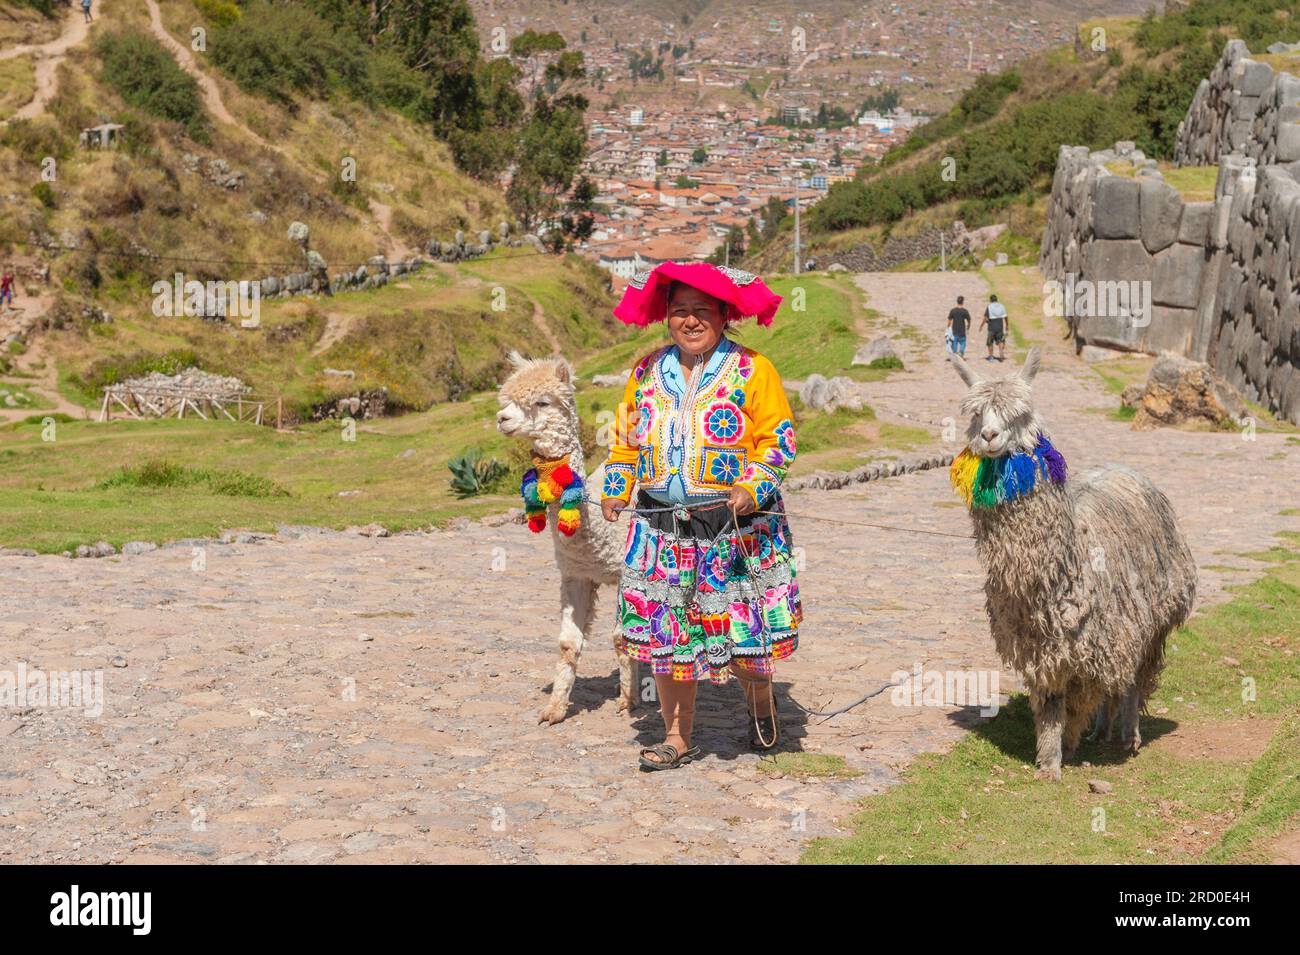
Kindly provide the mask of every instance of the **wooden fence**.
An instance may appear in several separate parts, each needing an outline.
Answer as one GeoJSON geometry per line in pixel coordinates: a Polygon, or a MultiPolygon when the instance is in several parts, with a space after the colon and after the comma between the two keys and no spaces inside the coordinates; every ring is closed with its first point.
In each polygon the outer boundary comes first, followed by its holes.
{"type": "Polygon", "coordinates": [[[152,389],[119,385],[106,386],[98,420],[102,422],[110,420],[115,409],[119,409],[131,418],[138,420],[167,417],[184,418],[188,412],[204,420],[219,420],[223,417],[231,421],[267,425],[272,424],[278,429],[282,428],[283,412],[283,398],[270,400],[251,395],[224,395],[195,391],[152,389]],[[269,404],[273,410],[275,419],[268,420],[267,409],[269,404]]]}

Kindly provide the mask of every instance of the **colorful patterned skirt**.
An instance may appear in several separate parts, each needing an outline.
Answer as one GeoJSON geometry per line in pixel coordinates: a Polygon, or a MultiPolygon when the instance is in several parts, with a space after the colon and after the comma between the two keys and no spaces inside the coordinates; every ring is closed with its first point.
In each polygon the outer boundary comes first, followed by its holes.
{"type": "MultiPolygon", "coordinates": [[[[722,507],[687,512],[661,511],[631,516],[618,600],[619,648],[634,659],[652,664],[653,673],[684,681],[727,682],[730,664],[761,674],[771,674],[773,661],[790,656],[796,649],[802,615],[791,535],[778,493],[761,506],[775,514],[752,514],[741,518],[739,538],[729,509],[722,507]]],[[[663,503],[641,492],[636,502],[639,508],[665,507],[663,503]]]]}

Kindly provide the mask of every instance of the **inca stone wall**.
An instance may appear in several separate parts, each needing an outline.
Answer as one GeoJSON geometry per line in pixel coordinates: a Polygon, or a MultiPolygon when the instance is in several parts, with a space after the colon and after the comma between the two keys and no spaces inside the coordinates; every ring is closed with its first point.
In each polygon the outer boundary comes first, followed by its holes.
{"type": "Polygon", "coordinates": [[[838,263],[853,272],[866,272],[885,271],[905,263],[937,256],[945,249],[950,256],[961,253],[960,236],[966,230],[955,225],[946,231],[931,227],[913,236],[890,237],[879,252],[870,243],[863,243],[848,250],[820,257],[817,266],[824,269],[838,263]]]}
{"type": "Polygon", "coordinates": [[[1210,258],[1209,241],[1214,208],[1213,202],[1185,202],[1178,191],[1165,182],[1153,162],[1126,141],[1111,149],[1091,152],[1085,147],[1061,147],[1054,177],[1047,224],[1040,252],[1040,265],[1045,278],[1075,288],[1087,281],[1097,290],[1097,299],[1118,303],[1118,308],[1094,307],[1069,319],[1080,343],[1152,353],[1166,350],[1189,354],[1196,332],[1198,308],[1210,258]],[[1126,160],[1138,169],[1134,177],[1111,173],[1106,164],[1126,160]],[[1132,282],[1143,283],[1133,298],[1132,282]]]}
{"type": "Polygon", "coordinates": [[[1229,171],[1227,161],[1220,171],[1222,181],[1226,171],[1238,178],[1224,222],[1222,251],[1201,353],[1191,356],[1204,360],[1248,398],[1293,422],[1300,423],[1300,286],[1300,185],[1287,168],[1280,166],[1253,167],[1240,159],[1236,169],[1229,171]]]}
{"type": "MultiPolygon", "coordinates": [[[[541,239],[531,234],[525,234],[522,239],[510,238],[510,224],[501,221],[495,234],[488,230],[478,231],[477,242],[469,242],[464,231],[457,231],[450,243],[431,238],[424,249],[431,260],[454,262],[476,258],[499,246],[519,247],[528,245],[538,252],[546,251],[541,239]]],[[[383,287],[389,280],[417,271],[426,261],[419,255],[389,263],[383,255],[370,258],[366,265],[332,274],[329,279],[330,292],[383,287]]],[[[310,292],[313,288],[313,276],[308,270],[279,276],[268,276],[260,281],[262,298],[283,297],[310,292]]]]}
{"type": "Polygon", "coordinates": [[[1255,159],[1259,165],[1287,164],[1300,161],[1300,79],[1288,73],[1276,72],[1268,64],[1250,59],[1246,44],[1239,39],[1228,42],[1221,60],[1208,78],[1202,80],[1186,116],[1179,128],[1175,151],[1175,162],[1179,165],[1211,165],[1233,152],[1255,159]]]}
{"type": "Polygon", "coordinates": [[[1126,143],[1092,154],[1084,147],[1061,147],[1039,260],[1045,279],[1061,282],[1113,283],[1126,293],[1131,282],[1148,283],[1152,305],[1148,315],[1130,307],[1115,314],[1082,314],[1069,319],[1078,343],[1154,353],[1170,351],[1207,363],[1248,398],[1300,424],[1300,181],[1300,79],[1249,59],[1242,41],[1230,41],[1212,76],[1202,83],[1180,129],[1176,157],[1181,164],[1219,165],[1214,202],[1186,202],[1161,176],[1154,163],[1126,143]],[[1126,158],[1138,168],[1133,178],[1113,174],[1105,165],[1126,158]]]}

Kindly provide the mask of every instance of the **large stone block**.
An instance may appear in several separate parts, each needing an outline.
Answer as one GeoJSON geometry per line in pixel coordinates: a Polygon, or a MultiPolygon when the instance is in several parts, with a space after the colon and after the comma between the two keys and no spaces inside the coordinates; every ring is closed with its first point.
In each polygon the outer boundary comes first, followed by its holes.
{"type": "Polygon", "coordinates": [[[1259,97],[1265,92],[1273,78],[1273,70],[1268,64],[1253,60],[1245,61],[1239,88],[1242,95],[1248,97],[1259,97]]]}
{"type": "Polygon", "coordinates": [[[1183,204],[1181,217],[1178,230],[1177,241],[1186,244],[1203,246],[1207,245],[1210,237],[1210,226],[1214,216],[1215,204],[1207,201],[1183,204]]]}
{"type": "Polygon", "coordinates": [[[1294,162],[1300,160],[1300,126],[1292,122],[1278,124],[1275,145],[1275,162],[1282,163],[1294,162]]]}
{"type": "Polygon", "coordinates": [[[1156,304],[1181,308],[1192,308],[1197,304],[1202,270],[1206,261],[1206,253],[1202,248],[1179,243],[1156,255],[1153,272],[1153,300],[1156,304]]]}
{"type": "Polygon", "coordinates": [[[1139,184],[1134,180],[1108,174],[1097,179],[1094,187],[1092,204],[1094,233],[1100,239],[1137,239],[1140,231],[1139,204],[1139,184]]]}
{"type": "Polygon", "coordinates": [[[1177,240],[1183,208],[1183,203],[1179,192],[1164,181],[1157,179],[1146,179],[1139,183],[1139,207],[1140,237],[1147,250],[1154,253],[1167,248],[1177,240]]]}
{"type": "Polygon", "coordinates": [[[1300,373],[1293,373],[1285,389],[1276,412],[1280,416],[1293,423],[1300,424],[1300,373]]]}
{"type": "Polygon", "coordinates": [[[1193,308],[1175,308],[1158,305],[1153,308],[1149,325],[1143,329],[1138,329],[1138,340],[1143,351],[1154,353],[1169,351],[1184,356],[1189,355],[1197,322],[1197,310],[1193,308]]]}
{"type": "Polygon", "coordinates": [[[1265,389],[1269,396],[1271,409],[1275,411],[1280,408],[1293,378],[1297,372],[1297,368],[1287,361],[1272,366],[1265,389]]]}
{"type": "Polygon", "coordinates": [[[1280,353],[1289,357],[1292,362],[1300,363],[1300,304],[1293,295],[1286,295],[1282,302],[1278,315],[1278,348],[1280,353]]]}
{"type": "Polygon", "coordinates": [[[1139,240],[1102,240],[1092,241],[1086,251],[1085,277],[1094,281],[1150,281],[1153,273],[1152,258],[1139,240]]]}

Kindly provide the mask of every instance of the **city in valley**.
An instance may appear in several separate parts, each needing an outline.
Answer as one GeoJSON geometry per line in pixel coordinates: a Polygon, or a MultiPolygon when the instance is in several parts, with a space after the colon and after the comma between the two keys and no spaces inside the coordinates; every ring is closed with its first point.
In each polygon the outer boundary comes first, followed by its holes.
{"type": "Polygon", "coordinates": [[[933,115],[947,109],[980,74],[995,74],[1046,48],[1071,43],[1085,18],[1143,12],[1147,0],[1097,0],[1075,3],[908,0],[904,2],[749,3],[743,1],[649,4],[625,2],[595,5],[545,0],[474,0],[488,56],[494,55],[493,39],[530,30],[560,32],[570,48],[583,52],[589,80],[584,89],[590,100],[588,154],[582,169],[596,187],[595,229],[580,250],[622,280],[660,261],[705,258],[720,250],[733,230],[762,230],[769,219],[815,203],[835,183],[852,180],[861,165],[874,163],[933,115]]]}

